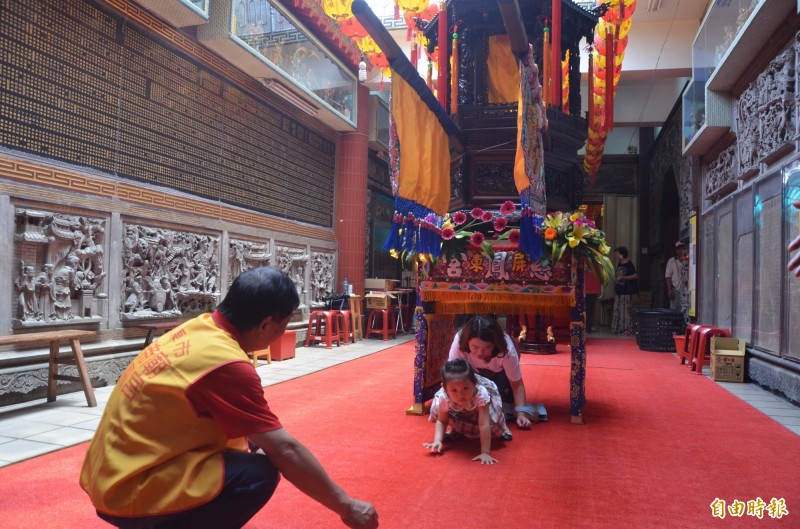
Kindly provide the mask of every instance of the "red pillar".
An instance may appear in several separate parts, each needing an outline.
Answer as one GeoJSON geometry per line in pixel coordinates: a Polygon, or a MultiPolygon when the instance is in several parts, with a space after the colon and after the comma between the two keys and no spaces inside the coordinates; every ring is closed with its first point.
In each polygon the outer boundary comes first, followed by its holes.
{"type": "Polygon", "coordinates": [[[353,288],[354,293],[364,295],[366,239],[366,209],[368,152],[369,89],[359,83],[357,98],[357,127],[355,131],[341,134],[339,142],[337,156],[337,170],[335,182],[334,232],[338,245],[338,261],[335,292],[341,291],[343,278],[347,277],[353,288]]]}
{"type": "Polygon", "coordinates": [[[552,0],[552,8],[551,51],[552,55],[551,66],[552,89],[551,96],[551,105],[556,109],[561,109],[562,104],[561,93],[561,64],[562,50],[561,46],[562,0],[552,0]]]}

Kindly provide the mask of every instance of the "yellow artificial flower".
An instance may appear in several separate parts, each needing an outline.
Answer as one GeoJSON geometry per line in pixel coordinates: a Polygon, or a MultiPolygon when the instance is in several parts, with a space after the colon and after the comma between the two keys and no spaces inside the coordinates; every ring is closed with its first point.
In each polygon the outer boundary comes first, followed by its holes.
{"type": "Polygon", "coordinates": [[[561,227],[564,222],[564,217],[562,212],[558,212],[554,214],[548,214],[546,218],[544,219],[543,224],[544,227],[557,229],[561,227]]]}

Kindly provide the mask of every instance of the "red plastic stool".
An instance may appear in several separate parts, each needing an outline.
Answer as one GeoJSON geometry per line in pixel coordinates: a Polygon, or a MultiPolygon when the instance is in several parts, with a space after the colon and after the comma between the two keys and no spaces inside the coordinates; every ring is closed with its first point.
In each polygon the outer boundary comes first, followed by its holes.
{"type": "Polygon", "coordinates": [[[329,310],[331,311],[314,311],[310,313],[307,335],[304,345],[307,347],[316,342],[324,342],[329,350],[332,348],[332,342],[336,340],[337,346],[341,346],[341,338],[339,330],[339,318],[338,311],[329,310]]]}
{"type": "Polygon", "coordinates": [[[394,315],[392,309],[372,309],[369,314],[368,320],[367,339],[374,334],[384,338],[382,340],[388,340],[389,335],[396,338],[397,332],[395,326],[394,315]]]}
{"type": "Polygon", "coordinates": [[[693,359],[692,369],[696,371],[699,375],[703,375],[703,366],[710,361],[711,336],[724,337],[731,337],[730,331],[727,329],[718,328],[709,326],[700,330],[699,345],[696,351],[696,355],[693,359]]]}
{"type": "Polygon", "coordinates": [[[682,351],[678,351],[678,354],[681,364],[686,364],[688,360],[688,366],[692,365],[691,360],[693,357],[695,352],[699,346],[699,331],[706,326],[698,324],[689,324],[686,328],[684,342],[684,346],[682,351]]]}
{"type": "Polygon", "coordinates": [[[341,337],[344,341],[344,345],[348,345],[350,337],[352,338],[352,342],[356,343],[355,324],[351,318],[351,314],[350,310],[338,310],[338,315],[340,319],[338,328],[341,337]]]}

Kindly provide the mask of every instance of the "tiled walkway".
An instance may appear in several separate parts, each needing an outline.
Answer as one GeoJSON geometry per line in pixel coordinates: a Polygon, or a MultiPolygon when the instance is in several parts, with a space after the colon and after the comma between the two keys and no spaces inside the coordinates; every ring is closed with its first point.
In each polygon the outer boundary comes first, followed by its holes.
{"type": "MultiPolygon", "coordinates": [[[[104,387],[95,389],[98,407],[88,408],[82,391],[59,396],[53,404],[40,401],[3,407],[0,411],[0,467],[51,452],[90,440],[96,428],[113,387],[104,387]]],[[[297,347],[295,359],[267,364],[265,360],[260,362],[257,370],[265,386],[279,383],[377,352],[412,339],[414,335],[401,335],[397,340],[366,340],[329,350],[323,347],[297,347]]],[[[720,383],[720,385],[800,436],[800,408],[753,384],[720,383]]],[[[589,337],[613,337],[601,332],[589,337]]]]}

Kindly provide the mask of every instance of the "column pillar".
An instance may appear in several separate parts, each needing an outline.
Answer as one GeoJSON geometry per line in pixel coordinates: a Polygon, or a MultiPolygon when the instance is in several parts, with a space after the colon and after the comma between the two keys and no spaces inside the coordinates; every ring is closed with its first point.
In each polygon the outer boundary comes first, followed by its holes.
{"type": "Polygon", "coordinates": [[[342,134],[339,141],[337,159],[337,173],[335,179],[334,233],[338,244],[338,263],[335,290],[340,292],[344,276],[353,286],[354,293],[363,295],[364,289],[366,246],[366,207],[368,155],[369,88],[359,83],[358,90],[357,127],[355,131],[342,134]]]}

